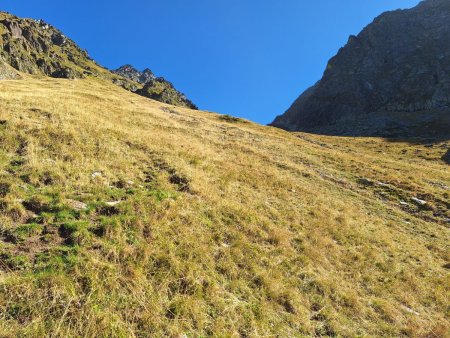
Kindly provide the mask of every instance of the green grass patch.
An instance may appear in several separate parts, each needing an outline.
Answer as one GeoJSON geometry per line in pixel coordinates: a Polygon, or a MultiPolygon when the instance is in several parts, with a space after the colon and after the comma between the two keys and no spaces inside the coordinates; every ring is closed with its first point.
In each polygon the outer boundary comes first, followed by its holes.
{"type": "Polygon", "coordinates": [[[91,234],[88,230],[89,226],[89,222],[83,221],[79,221],[77,222],[68,222],[61,225],[58,230],[61,237],[65,238],[65,243],[69,245],[81,245],[91,238],[91,234]]]}
{"type": "Polygon", "coordinates": [[[35,273],[51,273],[67,271],[73,268],[80,263],[80,259],[79,255],[80,249],[79,247],[64,246],[60,246],[51,249],[51,250],[38,254],[35,259],[34,269],[35,273]]]}

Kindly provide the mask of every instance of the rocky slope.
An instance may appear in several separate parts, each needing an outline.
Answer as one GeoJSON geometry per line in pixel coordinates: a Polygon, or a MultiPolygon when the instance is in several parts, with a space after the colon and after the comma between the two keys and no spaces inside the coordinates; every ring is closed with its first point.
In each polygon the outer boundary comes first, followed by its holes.
{"type": "MultiPolygon", "coordinates": [[[[122,67],[115,73],[99,65],[82,49],[73,41],[56,28],[42,20],[22,19],[8,13],[0,12],[0,78],[17,78],[18,74],[15,70],[30,74],[39,74],[57,78],[65,78],[69,79],[95,77],[107,80],[128,90],[135,92],[139,90],[151,80],[156,79],[149,69],[141,73],[137,71],[131,76],[126,67],[122,67]]],[[[142,95],[156,100],[160,97],[166,103],[188,107],[195,107],[184,95],[175,90],[171,84],[164,80],[164,87],[165,95],[155,95],[147,89],[137,92],[142,95]]]]}
{"type": "Polygon", "coordinates": [[[416,133],[435,134],[434,126],[440,125],[439,133],[449,133],[450,126],[450,0],[425,0],[413,9],[388,12],[378,17],[357,36],[351,36],[346,46],[339,51],[329,62],[321,80],[300,96],[285,114],[276,118],[272,125],[289,130],[297,130],[338,134],[379,135],[387,135],[391,136],[406,135],[412,130],[416,133]]]}
{"type": "Polygon", "coordinates": [[[137,69],[130,65],[124,65],[117,69],[112,71],[114,73],[138,83],[144,85],[150,81],[155,79],[156,78],[152,71],[148,68],[142,71],[137,70],[137,69]]]}
{"type": "Polygon", "coordinates": [[[135,92],[140,95],[165,103],[188,108],[193,109],[197,109],[199,108],[182,93],[176,90],[172,83],[171,83],[162,77],[156,77],[150,69],[147,69],[140,71],[130,65],[125,65],[113,71],[116,74],[133,81],[142,84],[144,88],[136,88],[135,92]]]}
{"type": "MultiPolygon", "coordinates": [[[[56,78],[66,78],[70,79],[94,76],[112,80],[118,79],[118,76],[112,74],[107,70],[97,65],[89,56],[87,52],[79,47],[59,30],[42,20],[23,19],[4,12],[0,12],[0,58],[2,62],[8,64],[20,72],[32,74],[40,74],[56,78]]],[[[128,81],[123,81],[124,87],[130,88],[132,84],[128,81]]]]}

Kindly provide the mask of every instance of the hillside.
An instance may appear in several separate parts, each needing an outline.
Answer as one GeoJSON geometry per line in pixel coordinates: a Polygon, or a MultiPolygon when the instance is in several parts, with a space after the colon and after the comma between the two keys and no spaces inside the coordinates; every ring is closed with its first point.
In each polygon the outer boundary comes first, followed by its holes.
{"type": "Polygon", "coordinates": [[[23,73],[44,75],[56,78],[65,78],[69,79],[82,78],[99,78],[113,83],[142,96],[172,104],[190,108],[197,108],[187,99],[185,95],[177,91],[171,83],[161,77],[143,83],[139,78],[129,77],[127,72],[111,71],[99,65],[88,55],[87,51],[80,48],[77,44],[55,27],[42,20],[20,18],[5,12],[0,12],[0,78],[16,77],[9,72],[2,71],[8,65],[23,73]]]}
{"type": "Polygon", "coordinates": [[[128,92],[104,80],[94,78],[66,80],[20,74],[21,80],[0,81],[0,337],[79,337],[196,337],[207,336],[254,337],[355,336],[390,337],[445,337],[450,327],[448,295],[450,291],[449,264],[450,223],[449,202],[450,173],[443,159],[449,143],[429,143],[421,138],[414,142],[388,142],[379,138],[342,138],[290,133],[225,116],[166,105],[128,92]]]}
{"type": "Polygon", "coordinates": [[[397,137],[402,136],[433,136],[446,137],[450,136],[450,24],[450,0],[425,0],[412,9],[394,11],[385,13],[378,17],[359,34],[350,37],[347,44],[328,63],[322,79],[300,96],[284,114],[276,118],[272,125],[289,130],[303,131],[336,135],[379,136],[397,137]]]}

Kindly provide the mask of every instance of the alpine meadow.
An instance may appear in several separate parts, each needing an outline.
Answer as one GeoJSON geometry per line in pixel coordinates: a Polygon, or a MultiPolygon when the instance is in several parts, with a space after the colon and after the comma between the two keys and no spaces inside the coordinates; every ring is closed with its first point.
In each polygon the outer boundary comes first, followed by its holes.
{"type": "Polygon", "coordinates": [[[449,1],[425,0],[415,8],[384,15],[358,37],[354,37],[329,65],[322,80],[268,127],[243,118],[202,110],[165,79],[127,65],[112,72],[98,64],[71,39],[43,20],[23,19],[2,11],[0,15],[0,279],[0,337],[399,337],[444,338],[450,335],[450,99],[450,43],[439,50],[441,54],[418,70],[405,62],[421,57],[420,46],[412,51],[398,43],[381,58],[382,69],[375,74],[378,52],[360,52],[392,37],[383,27],[392,27],[391,17],[405,16],[412,40],[415,30],[431,28],[419,20],[431,20],[437,32],[449,32],[450,21],[430,19],[433,15],[450,18],[449,1]],[[424,93],[417,104],[402,99],[403,92],[424,93]],[[372,82],[370,91],[363,79],[367,75],[372,82]],[[412,92],[396,80],[416,87],[412,92]],[[372,58],[369,71],[364,60],[372,58]],[[400,75],[410,73],[409,83],[400,75]]]}

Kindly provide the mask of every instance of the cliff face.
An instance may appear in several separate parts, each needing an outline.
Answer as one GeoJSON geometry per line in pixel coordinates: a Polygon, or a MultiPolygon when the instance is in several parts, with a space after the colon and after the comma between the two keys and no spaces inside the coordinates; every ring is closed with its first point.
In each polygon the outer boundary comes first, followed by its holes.
{"type": "Polygon", "coordinates": [[[340,49],[337,55],[330,60],[321,80],[298,98],[286,113],[276,118],[272,125],[290,130],[333,133],[334,134],[405,134],[412,129],[427,125],[435,119],[442,120],[447,124],[450,111],[450,0],[425,0],[413,9],[388,12],[378,17],[357,36],[351,36],[346,46],[340,49]]]}

